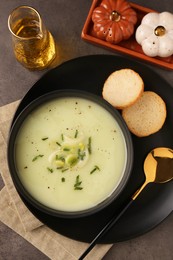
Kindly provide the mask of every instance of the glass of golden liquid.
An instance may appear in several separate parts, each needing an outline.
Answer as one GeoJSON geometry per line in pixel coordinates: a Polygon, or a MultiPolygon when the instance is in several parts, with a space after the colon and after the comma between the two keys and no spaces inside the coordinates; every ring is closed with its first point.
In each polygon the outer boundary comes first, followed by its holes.
{"type": "Polygon", "coordinates": [[[12,35],[12,39],[14,51],[17,60],[23,65],[27,68],[32,69],[43,69],[49,66],[56,57],[56,45],[52,35],[46,28],[42,20],[40,15],[34,8],[27,6],[20,6],[15,9],[12,12],[9,16],[8,21],[8,26],[10,31],[12,35]]]}

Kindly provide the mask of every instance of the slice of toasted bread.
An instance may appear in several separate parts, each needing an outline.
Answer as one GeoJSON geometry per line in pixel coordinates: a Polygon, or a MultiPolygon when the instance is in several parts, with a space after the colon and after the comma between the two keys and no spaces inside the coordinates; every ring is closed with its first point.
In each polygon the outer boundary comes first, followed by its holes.
{"type": "Polygon", "coordinates": [[[144,90],[144,84],[142,79],[139,74],[134,71],[134,70],[126,68],[126,69],[117,70],[111,74],[110,75],[105,82],[103,88],[103,93],[102,91],[103,98],[107,101],[113,106],[118,109],[122,109],[126,107],[131,105],[139,99],[142,94],[144,90]]]}
{"type": "Polygon", "coordinates": [[[165,102],[163,100],[159,95],[154,92],[150,91],[144,91],[140,99],[131,106],[122,110],[122,115],[130,131],[134,134],[139,137],[142,137],[150,135],[156,132],[161,129],[165,121],[167,113],[166,108],[165,102]]]}

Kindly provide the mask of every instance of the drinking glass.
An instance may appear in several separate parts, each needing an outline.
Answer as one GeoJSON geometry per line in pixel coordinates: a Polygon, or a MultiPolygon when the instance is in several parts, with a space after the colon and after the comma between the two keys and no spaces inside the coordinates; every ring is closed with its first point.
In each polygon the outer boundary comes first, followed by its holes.
{"type": "Polygon", "coordinates": [[[29,6],[20,6],[15,9],[12,12],[9,16],[8,21],[8,26],[12,36],[13,47],[15,56],[20,63],[27,68],[32,69],[43,69],[49,66],[56,57],[56,45],[53,37],[49,31],[46,28],[39,13],[33,8],[29,6]]]}

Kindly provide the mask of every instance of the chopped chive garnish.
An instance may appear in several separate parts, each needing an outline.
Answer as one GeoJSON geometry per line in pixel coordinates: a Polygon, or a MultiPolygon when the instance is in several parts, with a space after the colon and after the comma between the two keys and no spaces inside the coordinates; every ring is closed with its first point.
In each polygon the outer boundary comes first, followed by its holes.
{"type": "Polygon", "coordinates": [[[82,187],[76,187],[73,189],[78,190],[82,190],[84,188],[82,187]]]}
{"type": "Polygon", "coordinates": [[[91,137],[89,137],[88,142],[88,151],[90,155],[92,151],[91,148],[91,137]]]}
{"type": "Polygon", "coordinates": [[[60,146],[62,145],[58,142],[55,143],[59,146],[60,146]]]}
{"type": "Polygon", "coordinates": [[[70,168],[66,168],[61,170],[63,171],[61,172],[64,172],[68,170],[70,168]]]}
{"type": "Polygon", "coordinates": [[[76,130],[74,138],[77,138],[78,134],[78,130],[76,130]]]}
{"type": "Polygon", "coordinates": [[[48,139],[48,137],[47,137],[41,139],[44,141],[48,139]]]}
{"type": "Polygon", "coordinates": [[[42,154],[35,156],[32,160],[32,161],[36,161],[39,157],[43,157],[45,155],[40,155],[42,154]]]}
{"type": "Polygon", "coordinates": [[[70,148],[64,148],[63,151],[70,151],[70,148]]]}
{"type": "Polygon", "coordinates": [[[64,135],[62,133],[61,136],[62,141],[64,141],[64,135]]]}
{"type": "Polygon", "coordinates": [[[81,188],[82,181],[80,181],[80,176],[78,176],[80,175],[76,176],[76,178],[74,186],[74,190],[82,190],[83,188],[82,186],[81,188]]]}
{"type": "Polygon", "coordinates": [[[53,169],[48,167],[47,166],[47,170],[52,173],[53,173],[53,169]]]}
{"type": "Polygon", "coordinates": [[[65,178],[64,177],[60,179],[62,180],[60,181],[65,182],[65,178]]]}
{"type": "Polygon", "coordinates": [[[58,167],[55,169],[62,169],[64,167],[62,166],[58,167]]]}
{"type": "Polygon", "coordinates": [[[62,156],[61,156],[57,159],[64,162],[65,162],[65,158],[62,156]]]}
{"type": "Polygon", "coordinates": [[[101,171],[99,170],[101,169],[97,166],[94,166],[93,170],[89,173],[91,174],[93,173],[97,170],[101,171]]]}
{"type": "Polygon", "coordinates": [[[59,160],[63,162],[65,162],[65,158],[63,156],[59,156],[58,154],[55,156],[55,160],[59,160]]]}

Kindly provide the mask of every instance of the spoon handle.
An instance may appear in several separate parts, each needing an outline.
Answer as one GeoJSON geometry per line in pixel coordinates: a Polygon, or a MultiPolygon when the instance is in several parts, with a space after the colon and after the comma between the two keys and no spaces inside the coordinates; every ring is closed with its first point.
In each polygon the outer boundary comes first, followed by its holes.
{"type": "Polygon", "coordinates": [[[106,234],[119,219],[129,207],[133,202],[135,200],[131,199],[127,204],[120,212],[117,216],[117,213],[113,215],[113,216],[106,224],[102,229],[96,236],[92,241],[88,247],[84,252],[79,258],[78,260],[80,260],[84,259],[87,255],[93,248],[102,236],[106,234]]]}
{"type": "Polygon", "coordinates": [[[142,191],[150,181],[146,179],[142,186],[133,194],[132,199],[135,200],[142,191]]]}

